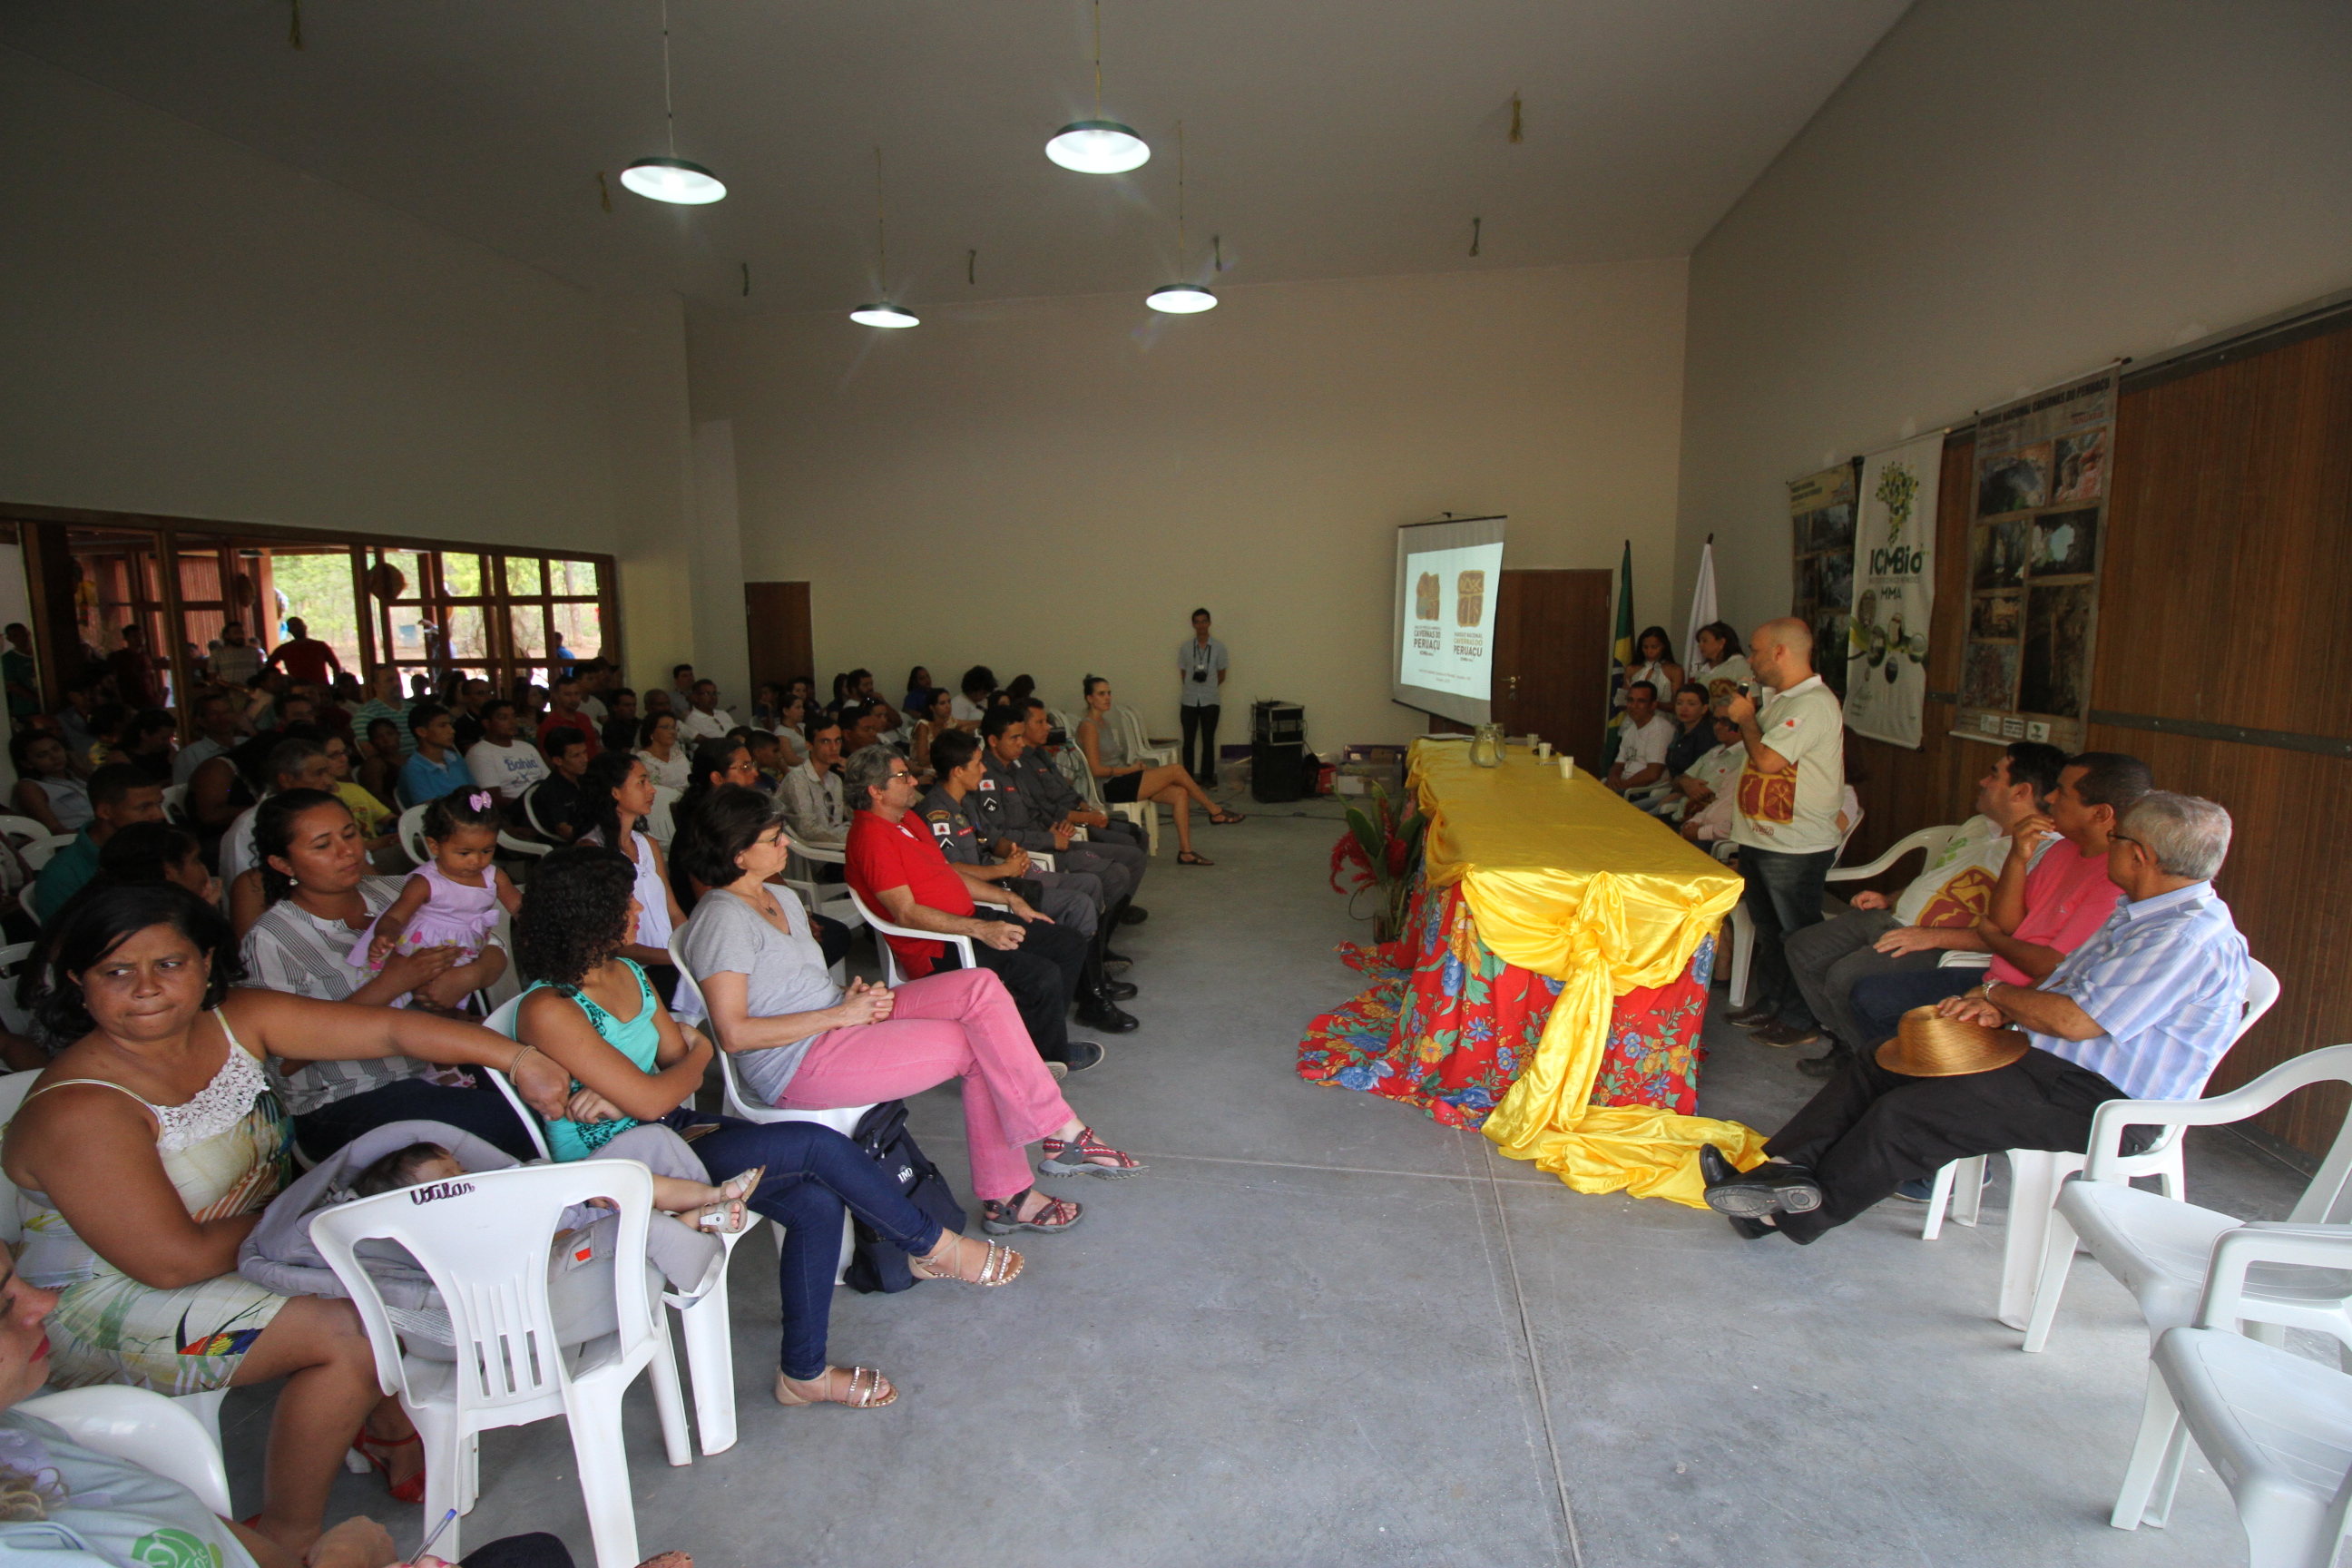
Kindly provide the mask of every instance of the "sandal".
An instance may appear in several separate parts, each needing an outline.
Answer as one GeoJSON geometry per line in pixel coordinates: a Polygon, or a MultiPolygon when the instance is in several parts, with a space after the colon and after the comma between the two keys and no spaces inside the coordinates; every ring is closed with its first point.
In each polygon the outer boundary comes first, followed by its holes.
{"type": "Polygon", "coordinates": [[[1220,808],[1213,808],[1207,820],[1213,825],[1223,826],[1234,824],[1248,820],[1244,815],[1220,808]]]}
{"type": "Polygon", "coordinates": [[[796,1381],[779,1373],[775,1385],[775,1398],[780,1405],[793,1408],[831,1404],[856,1409],[873,1409],[888,1405],[897,1400],[899,1392],[876,1369],[861,1366],[850,1368],[846,1397],[831,1397],[833,1376],[843,1369],[828,1366],[819,1379],[810,1381],[827,1391],[814,1397],[801,1394],[789,1385],[796,1381]]]}
{"type": "Polygon", "coordinates": [[[730,1198],[709,1204],[693,1212],[691,1221],[692,1228],[702,1233],[723,1236],[740,1234],[751,1222],[751,1215],[747,1205],[739,1198],[730,1198]]]}
{"type": "Polygon", "coordinates": [[[738,1173],[719,1186],[721,1201],[746,1201],[757,1189],[764,1175],[764,1164],[751,1167],[738,1173]]]}
{"type": "Polygon", "coordinates": [[[910,1269],[917,1279],[943,1279],[990,1289],[1008,1284],[1020,1276],[1025,1265],[1022,1254],[1008,1247],[993,1243],[987,1244],[987,1251],[975,1275],[967,1276],[955,1268],[951,1260],[962,1237],[951,1231],[944,1231],[940,1242],[928,1256],[908,1258],[910,1269]]]}
{"type": "Polygon", "coordinates": [[[425,1496],[425,1476],[421,1468],[404,1482],[391,1483],[391,1459],[399,1450],[413,1445],[421,1447],[421,1436],[414,1433],[404,1438],[383,1438],[370,1433],[362,1426],[351,1444],[350,1450],[364,1458],[370,1467],[384,1476],[396,1502],[421,1503],[425,1496]]]}
{"type": "Polygon", "coordinates": [[[1037,1167],[1040,1173],[1051,1176],[1090,1175],[1119,1181],[1140,1173],[1148,1168],[1134,1158],[1103,1142],[1090,1127],[1083,1127],[1077,1139],[1067,1141],[1053,1138],[1043,1139],[1044,1159],[1037,1167]]]}
{"type": "Polygon", "coordinates": [[[1188,849],[1180,851],[1177,859],[1180,865],[1213,867],[1214,862],[1193,851],[1188,849]]]}
{"type": "Polygon", "coordinates": [[[1049,1235],[1075,1227],[1083,1215],[1083,1205],[1066,1200],[1049,1198],[1032,1218],[1019,1218],[1020,1205],[1035,1190],[1030,1187],[1004,1200],[984,1200],[982,1204],[982,1227],[991,1235],[1005,1235],[1025,1230],[1049,1235]]]}

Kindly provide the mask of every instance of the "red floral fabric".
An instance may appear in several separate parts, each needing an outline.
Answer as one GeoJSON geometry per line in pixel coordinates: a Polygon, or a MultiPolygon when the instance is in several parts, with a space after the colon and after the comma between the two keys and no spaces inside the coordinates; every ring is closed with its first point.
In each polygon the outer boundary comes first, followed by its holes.
{"type": "MultiPolygon", "coordinates": [[[[1423,884],[1415,889],[1402,939],[1374,948],[1347,943],[1339,950],[1345,962],[1373,978],[1368,990],[1311,1022],[1300,1047],[1298,1073],[1309,1082],[1367,1091],[1415,1105],[1444,1125],[1477,1128],[1509,1089],[1538,1044],[1560,986],[1558,982],[1503,962],[1478,939],[1474,914],[1459,885],[1433,890],[1423,884]]],[[[1607,1050],[1590,1100],[1596,1105],[1659,1107],[1694,1114],[1703,1020],[1714,951],[1712,936],[1703,940],[1689,969],[1669,986],[1633,991],[1616,999],[1607,1050]]]]}

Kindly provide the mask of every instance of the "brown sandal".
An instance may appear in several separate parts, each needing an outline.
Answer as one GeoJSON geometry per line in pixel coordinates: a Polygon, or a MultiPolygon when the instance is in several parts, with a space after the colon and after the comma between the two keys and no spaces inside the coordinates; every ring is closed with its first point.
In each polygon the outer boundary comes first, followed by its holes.
{"type": "MultiPolygon", "coordinates": [[[[884,1407],[897,1401],[898,1391],[876,1369],[857,1365],[849,1370],[849,1384],[846,1397],[837,1398],[822,1395],[814,1398],[800,1394],[788,1385],[796,1381],[779,1373],[775,1386],[776,1402],[787,1407],[808,1407],[822,1405],[839,1405],[851,1409],[870,1409],[884,1407]]],[[[831,1378],[843,1369],[828,1366],[818,1381],[828,1392],[834,1387],[831,1378]]]]}
{"type": "Polygon", "coordinates": [[[1035,1189],[1032,1187],[1003,1200],[984,1200],[982,1205],[982,1226],[990,1235],[1005,1235],[1025,1230],[1050,1235],[1074,1227],[1084,1213],[1082,1205],[1067,1200],[1048,1198],[1034,1215],[1025,1219],[1019,1217],[1020,1205],[1035,1189]]]}

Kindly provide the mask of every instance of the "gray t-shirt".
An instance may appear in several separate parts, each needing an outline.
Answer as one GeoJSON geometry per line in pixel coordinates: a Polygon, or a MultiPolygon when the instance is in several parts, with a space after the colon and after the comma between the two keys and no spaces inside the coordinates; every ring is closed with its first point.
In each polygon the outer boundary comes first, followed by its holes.
{"type": "MultiPolygon", "coordinates": [[[[698,983],[717,973],[735,973],[746,976],[748,1013],[755,1018],[813,1012],[835,1006],[841,998],[799,900],[787,891],[777,898],[793,934],[787,938],[742,899],[716,889],[703,897],[680,933],[680,952],[698,983]]],[[[814,1036],[783,1046],[738,1054],[733,1061],[747,1088],[765,1103],[775,1104],[806,1053],[814,1036]]]]}

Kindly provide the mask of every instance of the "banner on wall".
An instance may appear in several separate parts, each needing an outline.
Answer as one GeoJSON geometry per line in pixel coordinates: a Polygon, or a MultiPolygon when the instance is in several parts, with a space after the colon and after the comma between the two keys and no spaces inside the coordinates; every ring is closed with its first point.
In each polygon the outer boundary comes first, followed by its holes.
{"type": "Polygon", "coordinates": [[[1913,749],[1921,746],[1935,571],[1935,535],[1943,437],[1940,432],[1864,458],[1859,489],[1853,558],[1853,598],[1849,624],[1844,710],[1847,726],[1854,732],[1913,749]]]}
{"type": "Polygon", "coordinates": [[[1791,616],[1805,622],[1814,632],[1818,669],[1825,683],[1843,697],[1847,665],[1833,653],[1846,643],[1855,555],[1854,512],[1856,465],[1851,462],[1789,481],[1793,554],[1791,616]]]}
{"type": "Polygon", "coordinates": [[[2091,377],[2061,385],[1979,416],[1969,543],[1969,601],[1957,735],[1992,742],[2046,741],[2071,753],[2083,750],[2087,720],[2118,375],[2111,366],[2091,377]]]}

